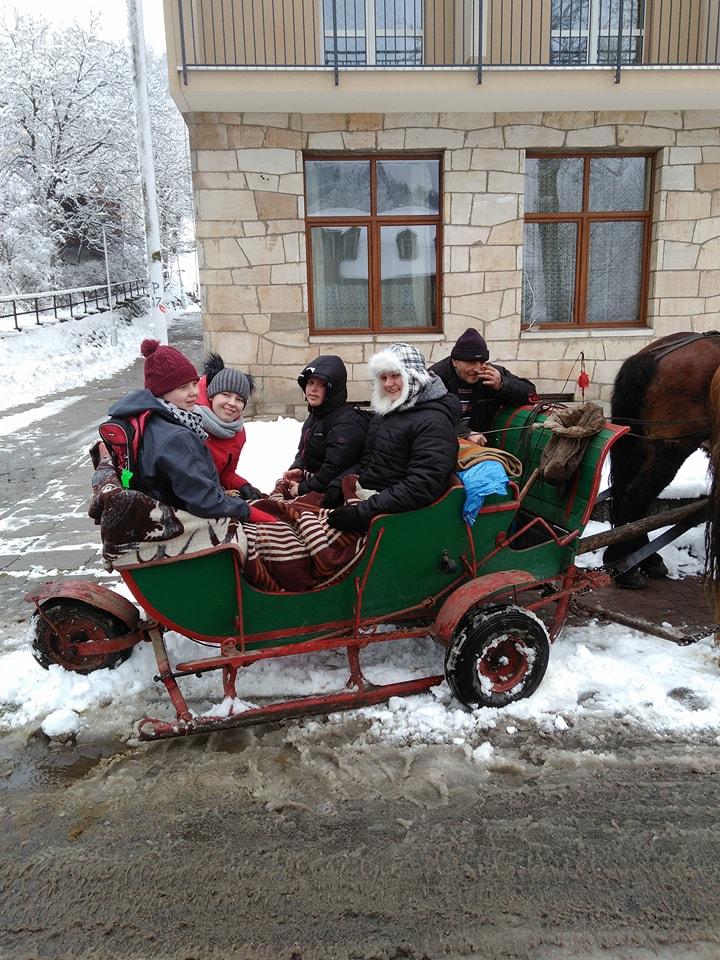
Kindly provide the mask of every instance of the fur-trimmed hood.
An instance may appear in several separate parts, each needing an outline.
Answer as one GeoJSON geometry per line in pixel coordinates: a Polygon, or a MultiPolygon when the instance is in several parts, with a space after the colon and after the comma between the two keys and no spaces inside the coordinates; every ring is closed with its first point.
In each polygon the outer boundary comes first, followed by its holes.
{"type": "Polygon", "coordinates": [[[371,400],[371,408],[381,416],[394,412],[410,409],[418,403],[441,398],[447,392],[447,388],[436,375],[427,370],[424,356],[418,349],[408,343],[396,343],[370,357],[368,368],[373,378],[373,386],[371,400]],[[393,401],[384,390],[379,376],[384,373],[398,373],[402,377],[403,387],[399,397],[393,401]]]}

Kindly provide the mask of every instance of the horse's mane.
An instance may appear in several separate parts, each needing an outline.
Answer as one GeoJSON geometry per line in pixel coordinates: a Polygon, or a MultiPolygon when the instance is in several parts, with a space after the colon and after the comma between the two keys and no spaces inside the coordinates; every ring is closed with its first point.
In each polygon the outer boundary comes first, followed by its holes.
{"type": "Polygon", "coordinates": [[[631,422],[643,418],[647,390],[656,373],[658,362],[651,352],[642,351],[631,356],[624,361],[615,379],[611,401],[611,421],[620,425],[629,423],[631,433],[620,438],[612,448],[610,455],[610,481],[612,496],[610,512],[612,525],[617,525],[624,519],[616,514],[631,479],[638,473],[644,458],[642,446],[643,425],[631,422]]]}

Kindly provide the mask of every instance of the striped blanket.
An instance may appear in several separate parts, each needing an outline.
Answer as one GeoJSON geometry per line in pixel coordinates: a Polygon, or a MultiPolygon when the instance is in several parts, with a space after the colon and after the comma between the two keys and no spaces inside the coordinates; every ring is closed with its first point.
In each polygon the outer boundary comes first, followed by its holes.
{"type": "MultiPolygon", "coordinates": [[[[223,546],[237,549],[244,578],[258,588],[270,591],[303,591],[341,578],[363,550],[367,537],[334,530],[327,525],[328,510],[321,506],[322,495],[315,493],[287,502],[278,487],[267,499],[256,501],[258,507],[278,517],[278,523],[242,524],[235,518],[204,519],[169,507],[139,492],[123,489],[110,460],[101,460],[93,477],[93,496],[88,512],[100,527],[105,565],[109,569],[134,566],[201,555],[223,546]]],[[[342,488],[349,503],[357,502],[356,477],[346,477],[342,488]]]]}

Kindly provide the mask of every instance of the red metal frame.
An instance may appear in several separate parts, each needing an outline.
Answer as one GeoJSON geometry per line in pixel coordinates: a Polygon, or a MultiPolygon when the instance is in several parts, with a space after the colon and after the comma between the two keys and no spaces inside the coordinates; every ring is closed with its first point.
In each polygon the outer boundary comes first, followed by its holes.
{"type": "Polygon", "coordinates": [[[48,581],[25,595],[24,600],[34,603],[37,612],[63,642],[69,646],[73,646],[72,637],[62,624],[51,620],[44,608],[47,602],[54,599],[75,599],[108,613],[120,620],[127,625],[129,632],[119,637],[99,639],[88,639],[82,643],[82,654],[88,657],[119,652],[128,649],[147,638],[144,625],[140,626],[140,615],[136,607],[124,597],[95,582],[77,579],[64,581],[48,581]]]}
{"type": "Polygon", "coordinates": [[[408,696],[425,692],[444,681],[443,674],[399,683],[376,686],[368,685],[365,689],[316,697],[309,697],[270,704],[227,717],[195,717],[188,721],[178,713],[178,721],[165,721],[145,717],[139,724],[139,740],[153,740],[253,725],[263,723],[348,710],[383,702],[394,696],[408,696]]]}
{"type": "MultiPolygon", "coordinates": [[[[351,709],[384,701],[393,696],[406,696],[426,691],[444,680],[441,674],[392,684],[372,685],[363,677],[358,650],[372,643],[423,636],[432,631],[432,623],[428,620],[424,624],[381,634],[371,632],[373,624],[388,620],[386,616],[362,620],[362,602],[370,571],[373,566],[383,534],[382,529],[373,547],[364,576],[355,580],[357,596],[351,635],[327,636],[303,642],[249,652],[245,652],[246,638],[243,633],[238,637],[228,638],[222,646],[223,656],[181,663],[172,671],[163,638],[159,630],[151,636],[160,674],[158,678],[165,686],[177,713],[177,720],[169,722],[147,717],[139,724],[139,739],[150,740],[247,725],[279,719],[351,709]],[[193,717],[177,683],[177,677],[203,673],[218,669],[223,670],[223,689],[226,697],[235,697],[235,683],[238,669],[260,660],[345,646],[348,655],[349,675],[345,692],[316,697],[308,697],[266,705],[226,717],[193,717]],[[237,648],[239,639],[241,651],[235,654],[224,653],[231,644],[237,648]]],[[[394,619],[406,617],[414,611],[433,609],[438,599],[456,585],[456,580],[435,597],[395,614],[394,619]]],[[[285,631],[285,635],[292,635],[293,631],[285,631]]]]}
{"type": "MultiPolygon", "coordinates": [[[[610,582],[607,576],[569,566],[563,573],[539,580],[526,571],[515,569],[483,575],[481,566],[502,550],[511,548],[527,531],[538,527],[559,547],[568,547],[577,537],[580,530],[558,531],[542,517],[533,517],[510,535],[499,536],[490,551],[478,560],[471,528],[467,526],[468,551],[460,556],[464,570],[439,592],[410,607],[394,612],[390,619],[398,625],[393,630],[377,632],[377,626],[388,622],[389,614],[363,618],[363,597],[385,532],[381,528],[362,576],[355,576],[356,600],[351,618],[321,624],[321,636],[248,651],[248,646],[308,634],[307,626],[247,635],[243,613],[243,587],[239,558],[234,550],[234,579],[238,613],[235,622],[236,634],[221,641],[219,656],[182,662],[172,668],[159,622],[140,622],[136,606],[117,594],[89,581],[51,582],[26,596],[42,611],[42,603],[55,597],[73,597],[112,613],[128,625],[127,635],[107,641],[90,641],[82,647],[89,654],[109,653],[124,649],[142,640],[152,642],[158,669],[157,679],[164,684],[177,715],[173,721],[145,718],[140,722],[139,739],[150,740],[351,709],[426,691],[444,680],[441,674],[389,684],[371,685],[363,675],[359,651],[370,644],[430,636],[447,645],[461,619],[471,608],[488,601],[510,602],[530,612],[556,605],[548,630],[551,642],[556,638],[566,618],[572,594],[610,582]],[[254,708],[227,716],[194,717],[178,685],[178,678],[221,670],[224,698],[236,699],[237,672],[257,661],[345,647],[349,673],[345,690],[328,695],[297,698],[254,708]]],[[[513,482],[513,501],[486,507],[487,512],[516,511],[523,497],[513,482]]],[[[204,639],[171,622],[142,599],[144,608],[164,625],[196,639],[204,639]]],[[[582,522],[588,519],[600,483],[601,471],[598,465],[592,478],[591,495],[582,522]]],[[[602,452],[630,428],[617,426],[602,452]]],[[[571,511],[576,491],[572,489],[567,509],[571,511]]]]}
{"type": "MultiPolygon", "coordinates": [[[[556,637],[566,617],[570,598],[577,591],[593,584],[593,575],[586,575],[571,564],[558,587],[558,576],[540,580],[521,570],[490,574],[464,584],[447,599],[436,619],[381,633],[373,633],[373,626],[387,618],[378,618],[372,623],[363,623],[360,616],[362,598],[367,576],[356,580],[358,596],[354,626],[351,634],[319,638],[299,643],[177,664],[175,671],[171,669],[165,645],[159,629],[152,639],[159,670],[158,678],[165,686],[178,716],[175,721],[167,721],[146,717],[139,724],[139,739],[151,740],[246,726],[267,722],[353,709],[385,701],[394,696],[408,696],[424,692],[443,681],[443,675],[436,675],[390,684],[371,685],[363,676],[359,654],[360,649],[370,644],[432,635],[441,642],[447,643],[461,617],[473,606],[489,599],[500,601],[509,598],[516,604],[531,611],[558,604],[549,631],[551,643],[556,637]],[[304,697],[270,704],[227,716],[193,717],[177,683],[177,678],[221,669],[223,674],[223,692],[225,697],[236,698],[236,677],[239,669],[260,660],[342,647],[347,650],[349,673],[345,691],[321,696],[304,697]],[[546,596],[523,603],[518,594],[546,586],[555,588],[546,596]]],[[[236,644],[238,638],[228,638],[227,644],[236,644]]]]}
{"type": "MultiPolygon", "coordinates": [[[[355,577],[356,601],[352,620],[323,623],[326,633],[313,639],[248,651],[248,644],[300,635],[308,629],[303,627],[246,635],[242,620],[242,587],[238,562],[234,565],[238,600],[238,634],[220,644],[221,656],[178,663],[172,671],[161,634],[152,638],[161,679],[178,714],[175,722],[146,718],[140,724],[140,739],[158,739],[349,709],[426,691],[444,679],[439,675],[390,684],[372,685],[363,676],[359,651],[370,644],[432,635],[447,645],[459,621],[471,607],[488,600],[507,600],[531,612],[556,605],[548,630],[551,643],[558,635],[566,617],[571,596],[580,590],[599,585],[598,576],[570,565],[563,574],[539,580],[521,569],[476,576],[479,568],[499,551],[510,548],[525,532],[538,525],[558,547],[566,547],[578,537],[578,529],[560,535],[544,518],[534,517],[512,534],[503,538],[481,559],[476,558],[472,533],[468,526],[469,559],[464,553],[461,559],[474,578],[457,587],[457,578],[438,594],[414,606],[394,613],[391,620],[407,622],[395,630],[377,633],[374,627],[389,620],[387,615],[362,619],[363,596],[384,533],[381,529],[362,577],[355,577]],[[347,651],[349,674],[345,691],[322,696],[304,697],[258,707],[230,716],[193,717],[176,681],[180,677],[222,670],[224,697],[236,698],[237,671],[257,661],[344,647],[347,651]],[[449,594],[434,622],[430,615],[445,594],[449,594]],[[522,598],[520,594],[549,588],[543,596],[522,598]]],[[[501,504],[489,510],[517,509],[517,496],[511,505],[501,504]]],[[[600,481],[600,468],[593,477],[592,491],[596,494],[600,481]]],[[[628,428],[616,428],[620,434],[628,428]]]]}

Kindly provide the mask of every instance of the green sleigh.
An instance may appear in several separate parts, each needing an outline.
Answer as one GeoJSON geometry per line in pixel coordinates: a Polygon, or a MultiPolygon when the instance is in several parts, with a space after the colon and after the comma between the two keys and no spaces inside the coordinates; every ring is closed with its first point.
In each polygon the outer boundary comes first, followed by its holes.
{"type": "Polygon", "coordinates": [[[84,673],[123,662],[137,643],[153,643],[160,681],[165,685],[176,713],[173,719],[144,718],[139,724],[140,739],[157,739],[359,707],[426,691],[446,679],[456,697],[467,707],[502,706],[533,693],[546,671],[550,646],[564,624],[571,595],[596,584],[598,575],[579,570],[574,563],[578,542],[597,498],[602,466],[612,444],[627,428],[607,425],[589,441],[582,460],[562,495],[541,477],[540,460],[551,433],[539,428],[547,414],[530,407],[499,411],[493,424],[497,446],[520,457],[524,474],[504,494],[487,497],[473,527],[463,521],[464,487],[457,481],[434,504],[419,510],[374,518],[365,548],[342,578],[302,593],[261,591],[243,580],[238,549],[226,545],[205,553],[120,568],[121,576],[148,619],[141,619],[136,606],[117,594],[90,581],[51,581],[26,597],[36,604],[35,653],[45,667],[53,663],[84,673]],[[220,671],[223,697],[235,698],[241,669],[258,660],[331,649],[346,649],[350,674],[344,691],[265,704],[227,716],[194,716],[181,691],[182,677],[220,671]],[[359,655],[366,645],[429,635],[439,642],[437,674],[377,686],[364,678],[359,655]],[[217,648],[217,656],[172,664],[163,635],[167,628],[217,648]]]}

